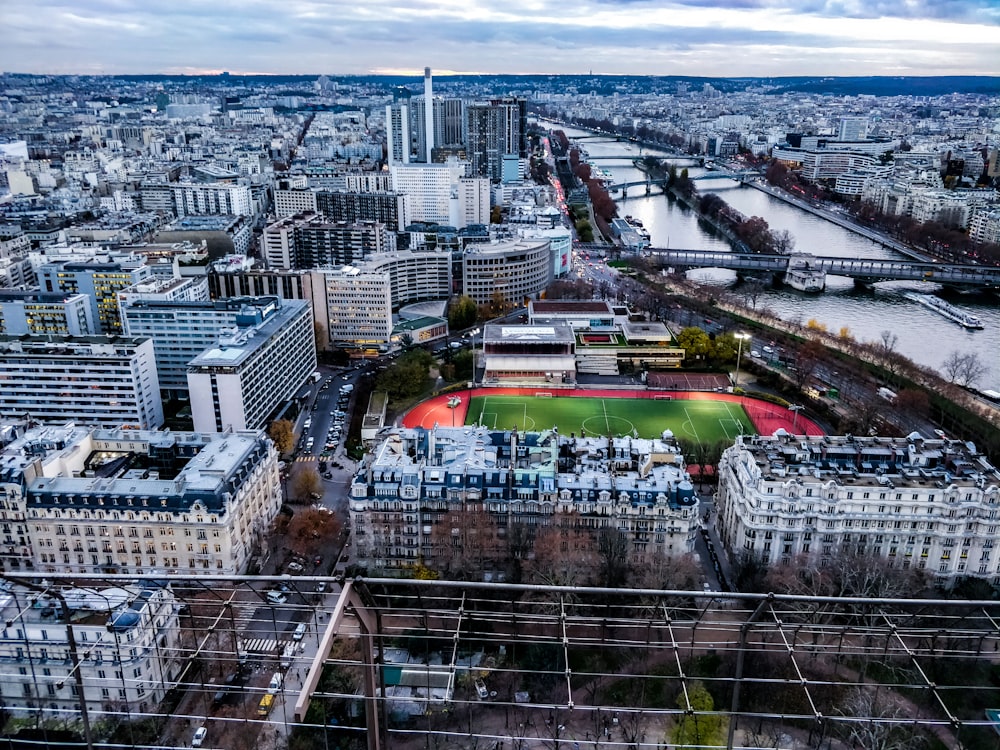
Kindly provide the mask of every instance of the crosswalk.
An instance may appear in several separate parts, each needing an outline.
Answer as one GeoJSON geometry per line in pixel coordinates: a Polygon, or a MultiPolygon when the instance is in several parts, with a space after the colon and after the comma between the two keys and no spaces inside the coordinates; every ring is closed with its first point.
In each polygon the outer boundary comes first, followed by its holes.
{"type": "Polygon", "coordinates": [[[296,457],[295,462],[312,462],[316,461],[316,457],[309,455],[300,456],[296,457]]]}
{"type": "Polygon", "coordinates": [[[281,647],[289,641],[281,640],[261,638],[254,638],[252,639],[241,639],[241,649],[244,653],[251,654],[267,654],[276,652],[281,647]]]}
{"type": "Polygon", "coordinates": [[[255,612],[260,604],[246,604],[242,605],[237,605],[233,606],[234,614],[233,618],[237,632],[242,632],[253,618],[255,612]]]}

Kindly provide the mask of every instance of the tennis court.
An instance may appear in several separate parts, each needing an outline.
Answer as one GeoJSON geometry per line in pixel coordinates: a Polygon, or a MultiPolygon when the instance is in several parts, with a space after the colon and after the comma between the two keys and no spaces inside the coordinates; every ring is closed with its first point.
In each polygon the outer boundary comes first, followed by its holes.
{"type": "Polygon", "coordinates": [[[557,427],[561,434],[658,437],[669,428],[675,436],[707,444],[722,440],[732,441],[740,434],[753,434],[757,432],[741,404],[722,401],[672,399],[571,397],[567,396],[518,396],[502,395],[477,395],[471,399],[466,416],[466,424],[480,424],[491,429],[514,429],[536,431],[557,427]]]}

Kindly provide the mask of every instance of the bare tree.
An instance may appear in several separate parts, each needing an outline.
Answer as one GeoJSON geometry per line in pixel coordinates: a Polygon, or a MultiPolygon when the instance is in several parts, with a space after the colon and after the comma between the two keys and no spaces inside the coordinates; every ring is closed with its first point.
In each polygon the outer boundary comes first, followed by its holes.
{"type": "Polygon", "coordinates": [[[974,352],[963,354],[954,349],[942,364],[942,370],[949,381],[963,387],[973,387],[986,373],[988,368],[980,359],[978,353],[974,352]]]}
{"type": "Polygon", "coordinates": [[[755,310],[760,296],[764,291],[765,285],[763,281],[757,278],[753,278],[747,280],[742,286],[740,290],[746,303],[750,305],[755,310]]]}
{"type": "Polygon", "coordinates": [[[904,719],[911,718],[905,705],[893,699],[893,695],[884,690],[880,693],[873,687],[857,687],[846,696],[838,710],[843,715],[856,720],[842,723],[844,738],[853,747],[860,747],[866,750],[920,750],[928,745],[925,737],[916,734],[912,725],[906,723],[904,719]]]}
{"type": "Polygon", "coordinates": [[[542,529],[536,537],[534,545],[534,554],[528,566],[528,573],[531,580],[538,583],[549,585],[575,586],[586,585],[594,576],[600,564],[592,535],[582,530],[571,528],[567,525],[557,524],[542,529]]]}

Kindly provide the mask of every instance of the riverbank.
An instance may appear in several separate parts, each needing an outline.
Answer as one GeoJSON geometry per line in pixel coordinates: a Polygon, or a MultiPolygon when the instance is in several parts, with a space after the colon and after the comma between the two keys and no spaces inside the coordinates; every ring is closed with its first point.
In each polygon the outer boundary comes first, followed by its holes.
{"type": "Polygon", "coordinates": [[[931,256],[874,230],[864,227],[836,212],[797,198],[787,192],[759,180],[751,180],[741,184],[766,193],[772,197],[794,206],[799,209],[835,224],[846,230],[864,237],[884,247],[900,253],[914,260],[925,262],[932,262],[936,259],[931,256]]]}

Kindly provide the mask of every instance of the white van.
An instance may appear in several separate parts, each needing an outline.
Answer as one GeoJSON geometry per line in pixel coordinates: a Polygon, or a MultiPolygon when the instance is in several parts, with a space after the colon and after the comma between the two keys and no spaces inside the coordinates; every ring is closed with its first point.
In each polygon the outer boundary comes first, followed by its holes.
{"type": "Polygon", "coordinates": [[[285,669],[290,667],[295,651],[295,644],[291,643],[287,643],[283,651],[280,660],[280,666],[285,669]]]}
{"type": "Polygon", "coordinates": [[[275,672],[272,677],[270,682],[268,686],[268,694],[275,694],[281,689],[282,683],[282,674],[279,672],[275,672]]]}
{"type": "Polygon", "coordinates": [[[305,634],[306,630],[306,623],[299,623],[296,628],[292,636],[293,640],[298,641],[302,640],[305,634]]]}

